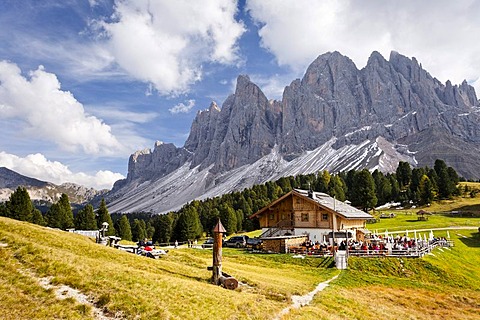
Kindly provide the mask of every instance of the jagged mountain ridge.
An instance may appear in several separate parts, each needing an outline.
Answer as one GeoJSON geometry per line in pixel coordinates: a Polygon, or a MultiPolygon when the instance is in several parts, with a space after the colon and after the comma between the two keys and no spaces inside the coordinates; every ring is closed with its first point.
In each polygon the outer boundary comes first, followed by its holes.
{"type": "Polygon", "coordinates": [[[58,185],[25,176],[14,171],[4,167],[0,167],[0,203],[9,200],[11,194],[20,186],[25,187],[30,197],[36,205],[50,204],[58,201],[63,193],[67,194],[72,205],[84,204],[101,195],[106,193],[106,190],[99,191],[72,183],[65,183],[58,185]]]}
{"type": "Polygon", "coordinates": [[[323,169],[334,171],[367,167],[390,171],[394,169],[399,160],[408,161],[415,166],[433,165],[432,158],[441,158],[467,178],[479,178],[480,161],[473,155],[479,151],[480,129],[480,108],[474,89],[464,81],[461,85],[443,84],[425,71],[415,58],[411,59],[392,51],[388,61],[377,52],[373,52],[364,68],[359,70],[351,60],[337,52],[320,55],[307,69],[303,78],[295,80],[285,88],[281,101],[269,101],[258,86],[251,82],[248,76],[238,76],[235,92],[224,101],[221,110],[214,102],[207,110],[199,112],[192,124],[190,135],[181,149],[172,144],[156,143],[154,149],[134,153],[130,158],[127,179],[117,182],[106,199],[113,211],[146,211],[165,212],[195,198],[213,196],[294,173],[308,173],[323,169]],[[240,179],[238,172],[246,173],[240,179]]]}

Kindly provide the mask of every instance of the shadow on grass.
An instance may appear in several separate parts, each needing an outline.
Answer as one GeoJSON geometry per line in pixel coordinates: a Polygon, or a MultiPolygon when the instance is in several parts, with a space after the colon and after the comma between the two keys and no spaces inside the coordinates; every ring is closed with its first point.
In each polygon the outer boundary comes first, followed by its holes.
{"type": "Polygon", "coordinates": [[[475,204],[471,205],[467,205],[460,207],[455,210],[459,211],[473,211],[480,212],[480,204],[475,204]]]}
{"type": "Polygon", "coordinates": [[[480,247],[480,233],[475,233],[471,236],[473,237],[461,238],[459,238],[459,240],[469,247],[473,247],[477,248],[480,247]]]}

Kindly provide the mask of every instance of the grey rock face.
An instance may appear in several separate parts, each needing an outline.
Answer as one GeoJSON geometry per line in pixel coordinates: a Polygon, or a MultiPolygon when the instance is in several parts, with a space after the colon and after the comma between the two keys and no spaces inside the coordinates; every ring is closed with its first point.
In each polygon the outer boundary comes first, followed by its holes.
{"type": "MultiPolygon", "coordinates": [[[[199,112],[192,124],[190,134],[183,148],[177,148],[172,144],[157,143],[153,151],[147,150],[137,152],[130,157],[127,180],[117,182],[111,196],[119,198],[123,190],[133,193],[135,186],[145,181],[154,181],[173,173],[186,164],[199,170],[209,169],[207,189],[219,181],[218,177],[243,166],[252,164],[274,152],[278,152],[283,160],[288,162],[331,141],[336,151],[350,145],[360,145],[366,141],[374,141],[380,137],[392,145],[404,144],[403,149],[413,151],[419,166],[433,165],[432,155],[444,159],[461,174],[468,178],[480,178],[480,162],[467,160],[480,151],[480,105],[474,89],[465,81],[459,85],[452,85],[450,81],[443,84],[425,71],[415,58],[411,59],[393,51],[387,61],[379,52],[373,52],[364,68],[359,70],[351,60],[337,52],[321,54],[310,66],[301,80],[297,79],[285,88],[281,101],[269,101],[258,86],[251,82],[248,76],[238,76],[235,92],[224,101],[221,110],[214,102],[207,110],[199,112]],[[448,147],[453,143],[463,148],[448,147]]],[[[347,162],[352,158],[337,159],[342,168],[348,168],[347,162]]],[[[371,168],[379,165],[379,161],[370,161],[364,165],[371,168]]]]}
{"type": "Polygon", "coordinates": [[[276,142],[276,133],[278,120],[280,114],[268,100],[258,86],[251,82],[248,76],[239,76],[237,80],[237,85],[235,94],[229,97],[223,104],[219,122],[217,126],[214,138],[212,143],[213,147],[210,151],[204,167],[214,163],[213,172],[215,173],[224,172],[253,162],[270,153],[276,142]]]}
{"type": "Polygon", "coordinates": [[[190,134],[186,142],[184,147],[187,151],[192,153],[192,168],[202,163],[207,158],[215,136],[216,128],[221,111],[215,102],[212,103],[207,111],[199,111],[191,126],[190,134]]]}
{"type": "Polygon", "coordinates": [[[180,167],[182,165],[189,159],[190,153],[184,148],[176,148],[174,144],[170,143],[166,144],[162,142],[158,141],[155,144],[153,151],[147,149],[140,151],[138,151],[131,155],[129,160],[127,181],[139,180],[148,180],[156,178],[160,178],[180,167]]]}

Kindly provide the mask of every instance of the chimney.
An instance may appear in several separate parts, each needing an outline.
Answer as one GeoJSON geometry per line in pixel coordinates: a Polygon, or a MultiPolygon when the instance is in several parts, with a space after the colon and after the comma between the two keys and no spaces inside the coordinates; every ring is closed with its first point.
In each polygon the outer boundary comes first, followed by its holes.
{"type": "Polygon", "coordinates": [[[313,199],[313,191],[311,187],[311,183],[309,181],[308,186],[309,186],[308,195],[309,198],[313,199]]]}

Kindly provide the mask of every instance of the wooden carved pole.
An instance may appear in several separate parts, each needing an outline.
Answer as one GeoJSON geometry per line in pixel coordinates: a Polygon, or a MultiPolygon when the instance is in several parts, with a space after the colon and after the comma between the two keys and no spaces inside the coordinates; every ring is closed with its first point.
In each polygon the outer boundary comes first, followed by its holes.
{"type": "Polygon", "coordinates": [[[214,238],[213,249],[213,269],[212,282],[217,285],[221,284],[220,283],[220,279],[222,276],[222,245],[223,233],[227,233],[219,218],[217,225],[213,229],[214,238]]]}

